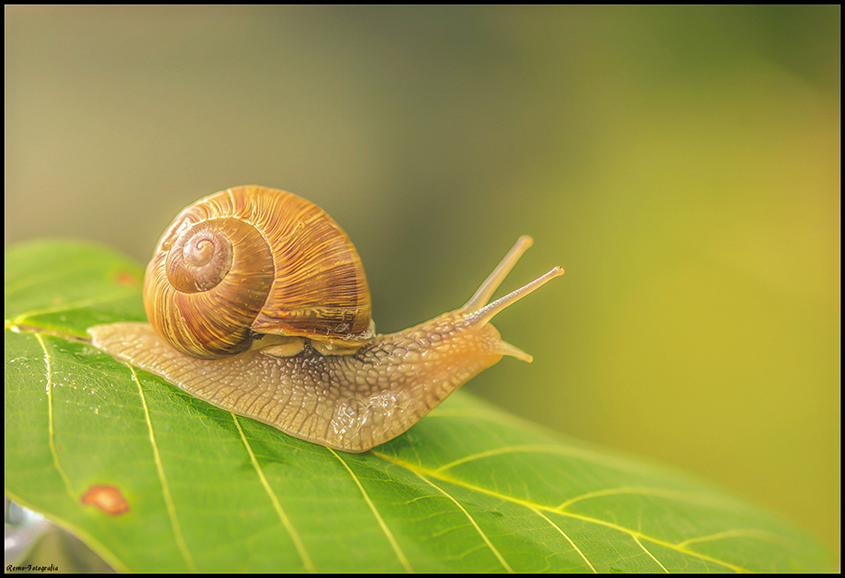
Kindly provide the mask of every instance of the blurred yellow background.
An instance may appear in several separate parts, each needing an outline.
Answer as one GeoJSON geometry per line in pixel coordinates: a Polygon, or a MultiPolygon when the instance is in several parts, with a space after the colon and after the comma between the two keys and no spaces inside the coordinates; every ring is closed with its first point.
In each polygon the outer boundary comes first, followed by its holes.
{"type": "Polygon", "coordinates": [[[101,241],[146,262],[160,234],[181,208],[201,197],[233,185],[258,184],[289,190],[319,204],[347,230],[362,255],[371,286],[377,329],[393,332],[462,305],[521,233],[533,234],[535,243],[502,287],[507,291],[560,264],[568,273],[496,319],[505,339],[535,356],[532,366],[507,359],[465,387],[530,420],[585,440],[666,462],[699,474],[789,518],[840,551],[840,7],[5,7],[6,118],[5,243],[58,235],[101,241]]]}

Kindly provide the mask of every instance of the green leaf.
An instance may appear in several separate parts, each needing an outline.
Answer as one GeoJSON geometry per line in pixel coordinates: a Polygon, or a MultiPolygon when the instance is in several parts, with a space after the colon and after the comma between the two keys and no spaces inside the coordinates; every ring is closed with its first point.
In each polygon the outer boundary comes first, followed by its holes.
{"type": "Polygon", "coordinates": [[[425,572],[597,572],[730,571],[797,572],[834,570],[829,552],[805,534],[771,514],[686,475],[589,446],[526,423],[459,391],[404,435],[365,454],[346,454],[296,439],[263,424],[212,407],[153,376],[100,353],[85,341],[85,328],[96,323],[145,319],[140,297],[142,268],[107,249],[76,242],[40,242],[18,246],[6,253],[6,335],[5,414],[6,494],[13,500],[41,512],[82,539],[116,569],[129,571],[280,572],[310,571],[425,572]]]}

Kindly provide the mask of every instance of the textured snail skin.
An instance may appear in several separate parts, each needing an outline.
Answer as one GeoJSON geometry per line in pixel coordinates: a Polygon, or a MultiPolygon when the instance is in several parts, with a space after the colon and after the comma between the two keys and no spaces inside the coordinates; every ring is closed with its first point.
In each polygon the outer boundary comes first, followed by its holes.
{"type": "Polygon", "coordinates": [[[464,307],[395,334],[375,335],[356,348],[334,349],[330,342],[297,334],[262,348],[255,348],[219,359],[203,359],[178,351],[148,323],[117,323],[90,327],[94,347],[162,378],[194,396],[220,408],[270,424],[288,434],[324,446],[352,453],[364,452],[405,432],[464,383],[508,354],[530,363],[532,357],[502,340],[497,330],[489,322],[496,314],[563,272],[558,266],[532,282],[488,305],[490,297],[521,255],[532,244],[531,237],[523,236],[464,307]]]}
{"type": "Polygon", "coordinates": [[[322,355],[308,345],[295,356],[281,358],[256,350],[217,360],[194,359],[173,349],[146,323],[119,323],[96,326],[89,329],[96,347],[151,373],[216,406],[269,424],[293,436],[332,448],[354,453],[366,451],[405,432],[461,385],[484,369],[497,363],[505,354],[531,362],[531,357],[501,340],[498,331],[488,322],[492,316],[563,271],[556,267],[544,276],[490,305],[470,312],[464,308],[395,334],[376,336],[372,342],[350,355],[322,355]]]}

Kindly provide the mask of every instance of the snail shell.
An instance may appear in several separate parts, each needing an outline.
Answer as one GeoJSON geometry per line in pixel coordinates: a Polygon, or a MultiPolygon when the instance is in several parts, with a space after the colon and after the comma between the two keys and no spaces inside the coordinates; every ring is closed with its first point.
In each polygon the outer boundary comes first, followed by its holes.
{"type": "Polygon", "coordinates": [[[470,378],[508,355],[530,362],[531,356],[503,341],[489,320],[507,307],[563,272],[559,267],[488,305],[494,291],[533,240],[523,235],[465,306],[395,334],[375,335],[370,317],[370,298],[360,258],[345,233],[318,207],[290,193],[258,187],[238,187],[207,197],[183,211],[162,238],[146,273],[144,297],[149,323],[115,323],[88,328],[94,346],[141,369],[154,373],[194,396],[233,413],[259,420],[301,439],[348,452],[362,452],[401,435],[470,378]]]}
{"type": "Polygon", "coordinates": [[[239,353],[251,347],[256,334],[294,336],[357,345],[373,337],[370,294],[361,260],[350,239],[328,215],[312,203],[284,191],[248,186],[230,189],[205,198],[185,209],[163,235],[147,268],[144,290],[145,311],[154,329],[176,349],[195,358],[212,359],[239,353]]]}

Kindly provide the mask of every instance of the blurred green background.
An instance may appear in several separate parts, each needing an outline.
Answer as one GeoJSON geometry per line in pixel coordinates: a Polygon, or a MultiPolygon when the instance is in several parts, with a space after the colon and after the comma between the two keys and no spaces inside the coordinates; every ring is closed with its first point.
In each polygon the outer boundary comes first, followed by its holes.
{"type": "Polygon", "coordinates": [[[5,243],[65,235],[101,241],[146,262],[160,234],[181,208],[201,197],[234,185],[255,183],[292,191],[320,205],[344,227],[359,248],[369,276],[378,330],[396,331],[463,304],[520,234],[532,234],[536,242],[504,284],[507,291],[560,264],[568,273],[496,319],[504,338],[536,357],[532,366],[508,358],[465,387],[530,420],[573,436],[689,469],[789,518],[840,551],[840,7],[754,7],[5,7],[5,243]]]}

